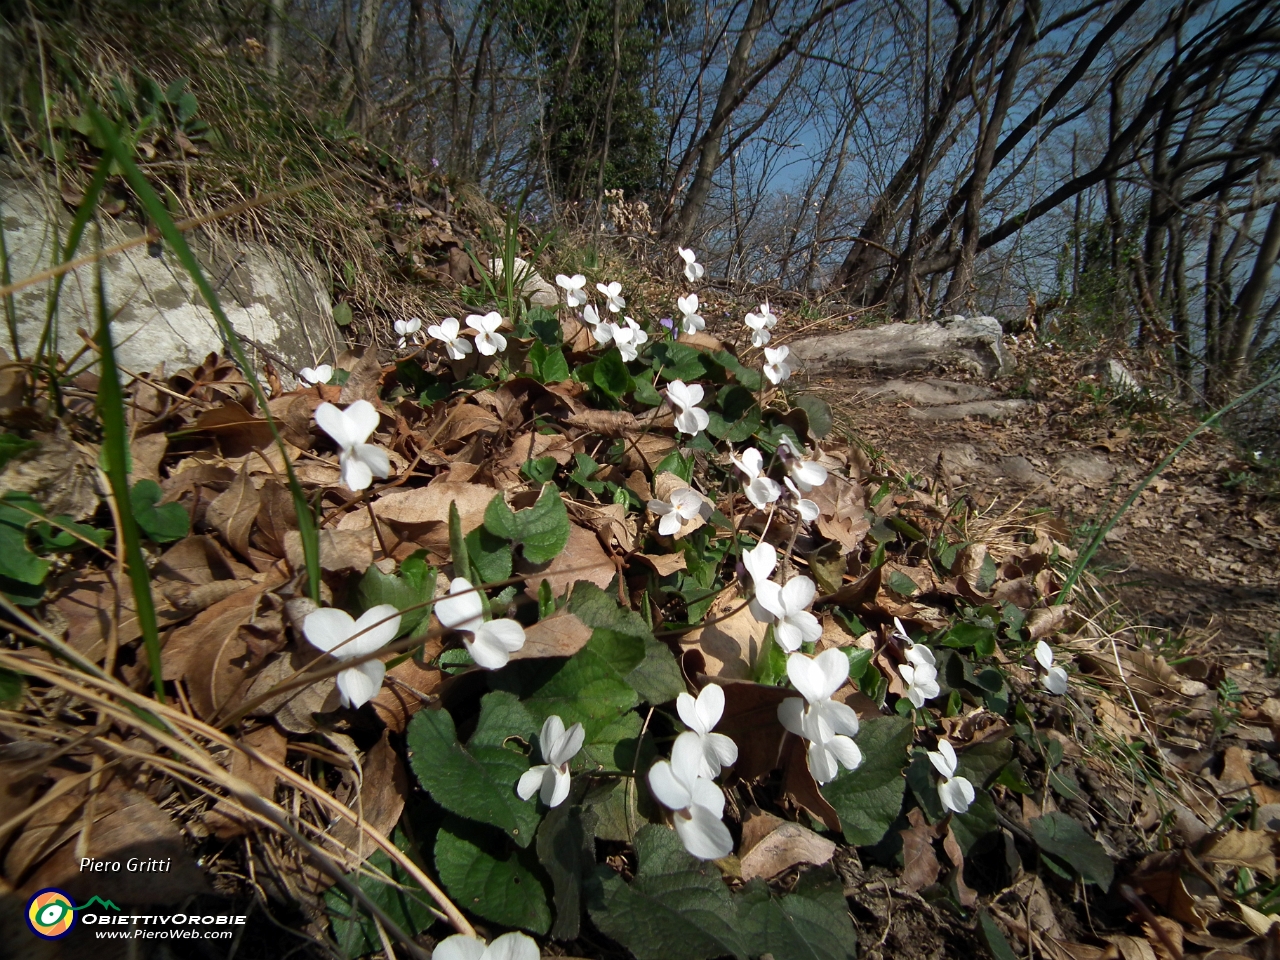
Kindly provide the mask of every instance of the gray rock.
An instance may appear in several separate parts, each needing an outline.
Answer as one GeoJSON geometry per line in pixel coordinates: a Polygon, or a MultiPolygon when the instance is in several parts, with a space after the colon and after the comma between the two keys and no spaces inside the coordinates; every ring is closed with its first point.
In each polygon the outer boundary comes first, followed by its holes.
{"type": "Polygon", "coordinates": [[[1031,405],[1026,400],[988,400],[963,403],[949,404],[944,406],[911,408],[907,413],[914,419],[934,421],[946,421],[959,420],[969,417],[982,417],[994,420],[1005,420],[1031,405]]]}
{"type": "Polygon", "coordinates": [[[898,323],[805,339],[791,344],[791,356],[800,361],[810,374],[833,374],[858,369],[864,369],[895,376],[912,372],[948,370],[959,370],[990,378],[1002,376],[1012,372],[1016,364],[1002,346],[1002,332],[998,322],[990,318],[966,318],[955,316],[942,321],[913,324],[898,323]]]}
{"type": "Polygon", "coordinates": [[[1121,361],[1114,359],[1100,361],[1090,364],[1088,368],[1089,373],[1099,376],[1104,384],[1120,395],[1134,395],[1143,393],[1144,389],[1136,378],[1121,361]]]}
{"type": "MultiPolygon", "coordinates": [[[[186,236],[218,293],[223,308],[253,361],[270,359],[295,371],[337,355],[337,340],[328,290],[321,267],[314,261],[250,242],[237,242],[231,249],[192,232],[186,236]]],[[[201,362],[210,352],[228,353],[212,313],[174,255],[157,245],[143,244],[105,258],[103,272],[119,365],[132,373],[149,371],[164,362],[169,371],[201,362]]],[[[72,216],[52,188],[42,190],[25,181],[0,178],[0,222],[9,255],[11,277],[16,281],[56,263],[55,247],[69,232],[72,216]]],[[[66,276],[55,319],[57,351],[68,359],[85,347],[77,328],[93,333],[97,324],[94,266],[88,265],[66,276]]],[[[31,357],[42,333],[52,281],[30,286],[14,294],[20,351],[24,357],[31,357]]],[[[136,222],[101,217],[104,248],[142,234],[136,222]]],[[[95,230],[88,230],[78,252],[83,255],[96,247],[95,230]]],[[[2,330],[0,342],[12,350],[8,330],[2,330]]]]}
{"type": "Polygon", "coordinates": [[[1091,454],[1069,454],[1061,457],[1055,462],[1055,468],[1063,477],[1085,483],[1104,483],[1109,481],[1115,476],[1116,468],[1101,457],[1091,454]]]}
{"type": "Polygon", "coordinates": [[[1031,484],[1045,482],[1047,479],[1044,474],[1037,470],[1031,462],[1024,457],[1019,455],[1000,457],[993,471],[998,475],[1017,482],[1031,484]]]}
{"type": "Polygon", "coordinates": [[[930,378],[922,381],[893,380],[880,384],[863,388],[860,392],[869,399],[887,401],[902,401],[922,406],[935,406],[989,399],[994,396],[994,391],[981,385],[930,378]]]}
{"type": "MultiPolygon", "coordinates": [[[[521,281],[519,292],[521,296],[528,299],[531,304],[551,308],[557,307],[560,302],[560,295],[556,288],[546,280],[529,264],[517,256],[513,261],[513,270],[517,281],[521,281]]],[[[505,269],[502,259],[490,259],[489,268],[495,287],[503,279],[505,269]]]]}

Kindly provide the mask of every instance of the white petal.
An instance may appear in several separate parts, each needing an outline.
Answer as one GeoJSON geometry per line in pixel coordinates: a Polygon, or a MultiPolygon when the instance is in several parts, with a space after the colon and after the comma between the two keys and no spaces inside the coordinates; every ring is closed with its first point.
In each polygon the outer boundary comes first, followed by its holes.
{"type": "Polygon", "coordinates": [[[816,503],[810,500],[801,498],[796,503],[797,510],[800,515],[802,521],[806,523],[811,523],[817,520],[820,515],[820,510],[816,503]]]}
{"type": "Polygon", "coordinates": [[[698,778],[702,760],[703,746],[699,734],[691,732],[684,732],[677,737],[672,749],[671,768],[673,775],[684,783],[692,791],[698,778]]]}
{"type": "Polygon", "coordinates": [[[784,620],[780,620],[775,623],[775,640],[783,650],[790,654],[799,651],[805,641],[804,632],[791,622],[784,620]]]}
{"type": "Polygon", "coordinates": [[[843,650],[836,648],[831,648],[817,655],[812,661],[817,667],[822,675],[821,699],[828,699],[839,689],[848,678],[849,674],[849,660],[843,650]]]}
{"type": "Polygon", "coordinates": [[[348,448],[340,457],[340,477],[343,485],[354,492],[359,492],[369,487],[372,482],[373,476],[372,470],[364,461],[354,454],[354,448],[348,448]]]}
{"type": "Polygon", "coordinates": [[[677,713],[684,724],[693,731],[704,734],[709,732],[710,727],[704,728],[697,712],[697,700],[687,692],[683,692],[678,695],[676,702],[677,713]]]}
{"type": "Polygon", "coordinates": [[[703,503],[702,497],[695,491],[689,488],[684,488],[674,491],[671,495],[671,505],[683,519],[691,519],[700,513],[703,503]]]}
{"type": "Polygon", "coordinates": [[[687,263],[693,263],[697,257],[693,250],[688,248],[679,247],[677,248],[679,256],[687,263]]]}
{"type": "Polygon", "coordinates": [[[449,594],[435,602],[434,611],[441,623],[447,628],[474,631],[482,624],[483,606],[478,591],[474,590],[470,582],[462,577],[455,577],[451,582],[449,594]]]}
{"type": "Polygon", "coordinates": [[[700,777],[693,783],[691,807],[700,807],[710,812],[718,819],[722,816],[725,803],[724,794],[720,787],[709,779],[700,777]]]}
{"type": "Polygon", "coordinates": [[[769,542],[762,541],[755,547],[743,552],[742,559],[743,564],[755,584],[767,581],[772,574],[777,565],[777,551],[769,542]]]}
{"type": "Polygon", "coordinates": [[[481,624],[476,630],[473,637],[469,642],[464,636],[464,643],[475,662],[483,668],[494,670],[503,668],[510,661],[510,654],[523,646],[525,639],[523,628],[514,620],[502,619],[481,624]]]}
{"type": "MultiPolygon", "coordinates": [[[[509,932],[498,937],[492,941],[483,956],[483,960],[540,960],[540,952],[535,941],[526,935],[518,932],[509,932]]],[[[434,954],[431,960],[438,960],[434,954]]]]}
{"type": "Polygon", "coordinates": [[[760,476],[751,481],[744,491],[751,502],[759,509],[763,509],[769,504],[777,500],[781,492],[780,488],[771,478],[760,476]]]}
{"type": "Polygon", "coordinates": [[[854,770],[861,765],[863,758],[862,752],[853,739],[843,735],[837,735],[827,741],[825,745],[839,763],[847,769],[854,770]]]}
{"type": "Polygon", "coordinates": [[[649,787],[654,797],[662,804],[670,809],[678,811],[687,808],[692,798],[691,790],[675,776],[669,761],[659,760],[651,767],[648,776],[649,787]]]}
{"type": "Polygon", "coordinates": [[[808,767],[815,780],[820,785],[828,782],[834,779],[839,771],[836,758],[824,742],[812,741],[808,750],[808,767]]]}
{"type": "Polygon", "coordinates": [[[704,860],[714,860],[728,856],[733,850],[732,838],[728,829],[719,817],[702,807],[696,805],[690,809],[691,819],[685,819],[679,816],[675,818],[676,832],[687,851],[696,858],[704,860]]]}
{"type": "Polygon", "coordinates": [[[363,655],[380,649],[393,640],[399,630],[401,618],[398,608],[389,604],[381,604],[370,608],[353,623],[351,636],[354,638],[337,652],[339,656],[351,657],[363,655]]]}
{"type": "Polygon", "coordinates": [[[723,714],[725,703],[725,695],[723,690],[719,685],[712,683],[704,687],[697,696],[696,707],[697,714],[703,725],[703,729],[699,732],[708,733],[716,726],[723,714]]]}
{"type": "Polygon", "coordinates": [[[916,688],[922,697],[926,700],[932,699],[940,695],[941,690],[940,686],[933,677],[921,678],[917,677],[916,688]]]}
{"type": "MultiPolygon", "coordinates": [[[[303,632],[309,642],[322,651],[329,652],[349,638],[354,630],[354,620],[347,612],[334,608],[322,608],[309,613],[303,621],[303,632]]],[[[342,647],[343,654],[348,647],[342,647]]]]}
{"type": "Polygon", "coordinates": [[[778,706],[777,711],[778,720],[786,730],[799,736],[803,736],[804,728],[805,701],[797,696],[782,701],[778,706]]]}
{"type": "Polygon", "coordinates": [[[344,702],[357,709],[373,698],[381,687],[385,674],[385,666],[381,661],[373,660],[342,671],[337,676],[337,687],[344,702]]]}
{"type": "Polygon", "coordinates": [[[751,447],[743,451],[740,457],[733,460],[748,478],[753,481],[760,476],[763,463],[763,456],[757,448],[751,447]]]}
{"type": "Polygon", "coordinates": [[[658,526],[658,533],[663,536],[670,536],[678,532],[683,524],[682,518],[675,511],[671,511],[662,516],[658,526]]]}
{"type": "Polygon", "coordinates": [[[782,587],[782,603],[788,614],[800,612],[806,608],[812,601],[816,594],[816,585],[810,578],[802,576],[794,576],[782,587]]]}
{"type": "Polygon", "coordinates": [[[755,600],[757,604],[770,614],[770,619],[756,618],[762,622],[770,622],[783,616],[784,612],[781,602],[781,588],[770,580],[762,580],[755,583],[755,600]]]}
{"type": "Polygon", "coordinates": [[[799,487],[806,492],[824,484],[828,475],[826,468],[812,461],[803,460],[792,462],[789,467],[789,471],[799,487]]]}
{"type": "Polygon", "coordinates": [[[705,736],[704,751],[707,755],[714,755],[719,767],[726,767],[735,764],[738,757],[738,747],[732,739],[722,734],[710,733],[705,736]]]}
{"type": "Polygon", "coordinates": [[[480,939],[459,934],[449,937],[437,944],[432,954],[432,960],[484,960],[486,949],[485,945],[480,939]]]}
{"type": "Polygon", "coordinates": [[[551,768],[546,764],[533,766],[520,776],[515,790],[522,800],[529,801],[539,790],[543,782],[544,774],[551,768]]]}
{"type": "Polygon", "coordinates": [[[974,788],[970,781],[963,777],[956,777],[945,781],[938,788],[939,797],[945,809],[960,814],[965,813],[973,802],[976,796],[974,788]]]}
{"type": "Polygon", "coordinates": [[[938,743],[939,750],[927,754],[934,768],[945,778],[951,778],[956,774],[957,758],[953,747],[947,740],[941,739],[938,743]]]}
{"type": "Polygon", "coordinates": [[[574,723],[559,738],[554,741],[551,754],[548,758],[549,762],[558,767],[565,765],[576,756],[582,747],[585,737],[585,732],[581,723],[574,723]]]}
{"type": "Polygon", "coordinates": [[[1054,656],[1051,647],[1043,640],[1039,640],[1036,645],[1035,650],[1035,658],[1041,667],[1048,671],[1053,666],[1054,656]]]}
{"type": "Polygon", "coordinates": [[[1052,667],[1047,672],[1043,680],[1043,684],[1046,690],[1051,693],[1057,695],[1065,695],[1068,689],[1068,676],[1065,670],[1061,667],[1052,667]]]}
{"type": "Polygon", "coordinates": [[[543,758],[548,764],[555,764],[559,761],[553,760],[551,756],[555,743],[564,736],[565,728],[563,721],[559,716],[553,714],[546,718],[539,735],[540,750],[543,758]]]}
{"type": "Polygon", "coordinates": [[[366,439],[368,434],[357,436],[356,425],[348,419],[345,413],[333,404],[326,402],[318,405],[313,415],[318,426],[326,433],[342,448],[349,448],[366,439]]]}
{"type": "Polygon", "coordinates": [[[389,456],[386,450],[373,444],[363,443],[356,445],[353,451],[353,456],[364,464],[370,471],[372,475],[384,479],[390,475],[390,465],[389,456]]]}
{"type": "Polygon", "coordinates": [[[568,796],[571,785],[571,776],[568,771],[558,767],[550,766],[544,775],[539,798],[549,807],[559,806],[568,796]]]}
{"type": "Polygon", "coordinates": [[[931,650],[923,644],[911,644],[905,654],[907,661],[917,667],[927,667],[934,670],[936,675],[936,660],[931,650]]]}
{"type": "Polygon", "coordinates": [[[805,698],[808,703],[813,704],[827,698],[830,694],[825,691],[824,671],[815,661],[800,653],[793,653],[787,660],[787,675],[792,684],[805,698]]]}
{"type": "Polygon", "coordinates": [[[811,708],[820,714],[827,725],[834,733],[850,737],[856,736],[859,731],[860,726],[856,711],[846,704],[833,700],[826,700],[811,708]]]}
{"type": "Polygon", "coordinates": [[[677,305],[679,309],[683,314],[688,315],[696,314],[698,309],[699,302],[696,294],[692,294],[682,297],[678,297],[677,301],[677,305]]]}

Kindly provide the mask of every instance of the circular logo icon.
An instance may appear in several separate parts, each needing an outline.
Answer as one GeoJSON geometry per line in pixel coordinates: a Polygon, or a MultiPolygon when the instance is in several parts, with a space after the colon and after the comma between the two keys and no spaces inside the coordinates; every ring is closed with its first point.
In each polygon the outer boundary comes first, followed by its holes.
{"type": "Polygon", "coordinates": [[[32,931],[38,936],[45,939],[58,939],[68,934],[74,925],[76,918],[73,901],[62,891],[55,889],[46,889],[38,892],[29,900],[27,911],[27,920],[32,931]]]}

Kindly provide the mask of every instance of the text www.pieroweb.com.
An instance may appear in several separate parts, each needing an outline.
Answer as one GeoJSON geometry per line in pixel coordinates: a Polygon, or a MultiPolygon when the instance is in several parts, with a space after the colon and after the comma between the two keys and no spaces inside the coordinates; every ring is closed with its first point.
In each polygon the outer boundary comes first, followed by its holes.
{"type": "Polygon", "coordinates": [[[232,915],[132,915],[126,914],[115,916],[91,914],[83,918],[84,924],[97,927],[94,932],[97,939],[142,939],[153,940],[196,939],[215,940],[233,938],[234,931],[225,927],[245,924],[247,917],[232,915]],[[223,929],[208,929],[214,927],[223,929]]]}

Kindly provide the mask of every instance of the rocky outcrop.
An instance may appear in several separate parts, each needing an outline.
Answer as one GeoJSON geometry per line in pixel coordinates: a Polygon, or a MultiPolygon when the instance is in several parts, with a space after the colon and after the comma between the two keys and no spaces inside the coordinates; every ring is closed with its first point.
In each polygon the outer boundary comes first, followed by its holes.
{"type": "MultiPolygon", "coordinates": [[[[322,268],[311,259],[251,242],[222,242],[194,232],[187,235],[248,355],[259,364],[268,359],[293,371],[333,357],[338,349],[330,297],[322,268]]],[[[162,362],[169,371],[200,362],[211,352],[227,353],[216,319],[175,257],[159,243],[141,244],[105,258],[102,266],[120,366],[131,372],[150,371],[162,362]]],[[[72,215],[54,190],[11,179],[0,179],[0,222],[9,256],[11,277],[16,281],[51,266],[59,259],[55,251],[69,231],[72,215]]],[[[79,328],[92,334],[96,327],[95,267],[89,264],[66,276],[54,321],[56,349],[66,359],[85,349],[79,328]]],[[[47,306],[53,287],[51,281],[33,285],[14,294],[20,352],[26,358],[34,353],[46,321],[47,306]]],[[[118,219],[101,216],[103,248],[142,235],[142,227],[126,213],[118,219]]],[[[90,228],[78,252],[83,255],[97,246],[95,231],[90,228]]],[[[12,352],[8,329],[2,328],[0,343],[12,352]]]]}
{"type": "MultiPolygon", "coordinates": [[[[551,308],[557,307],[560,302],[560,296],[556,288],[539,274],[532,265],[517,256],[513,261],[513,273],[520,285],[518,293],[533,305],[551,308]]],[[[504,262],[496,258],[489,261],[489,269],[493,284],[500,289],[504,271],[504,262]]]]}
{"type": "Polygon", "coordinates": [[[998,321],[989,317],[968,318],[953,316],[942,321],[913,324],[898,323],[804,339],[791,344],[791,356],[801,362],[810,375],[829,375],[858,370],[893,376],[914,372],[963,371],[987,378],[997,378],[1014,372],[1015,363],[1002,346],[1002,331],[998,321]]]}

